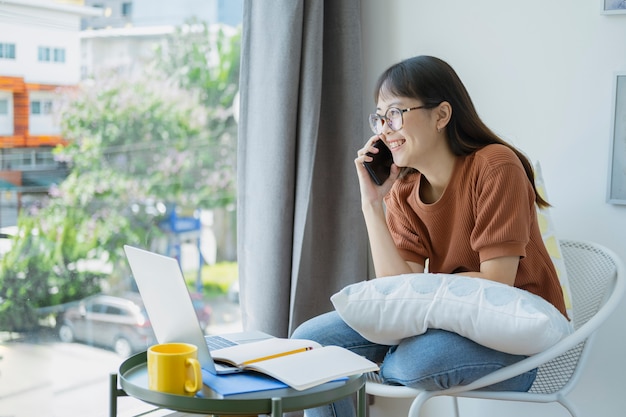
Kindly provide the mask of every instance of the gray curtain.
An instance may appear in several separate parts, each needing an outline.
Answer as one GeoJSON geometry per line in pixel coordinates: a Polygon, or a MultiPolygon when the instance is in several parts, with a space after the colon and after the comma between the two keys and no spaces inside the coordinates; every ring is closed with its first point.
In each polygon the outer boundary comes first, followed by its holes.
{"type": "Polygon", "coordinates": [[[366,278],[368,271],[368,249],[366,232],[361,212],[359,188],[353,162],[357,150],[368,137],[362,110],[362,84],[359,0],[246,0],[244,10],[240,88],[241,96],[238,159],[238,253],[241,304],[244,328],[262,330],[279,337],[288,336],[295,327],[309,318],[333,309],[328,297],[346,285],[366,278]]]}

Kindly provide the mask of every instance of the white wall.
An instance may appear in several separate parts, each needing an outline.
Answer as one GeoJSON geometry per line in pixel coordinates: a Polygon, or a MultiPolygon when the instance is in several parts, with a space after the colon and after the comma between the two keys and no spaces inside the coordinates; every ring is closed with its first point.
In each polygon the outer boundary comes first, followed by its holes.
{"type": "Polygon", "coordinates": [[[139,72],[144,69],[153,58],[154,54],[153,50],[157,45],[166,46],[166,40],[176,29],[172,26],[149,27],[151,28],[140,27],[105,29],[81,32],[81,68],[83,78],[96,75],[100,72],[115,70],[128,75],[139,72]]]}
{"type": "MultiPolygon", "coordinates": [[[[607,205],[606,200],[614,71],[626,71],[626,15],[604,15],[600,13],[602,0],[528,0],[521,2],[494,0],[418,0],[362,0],[363,43],[366,88],[364,116],[373,109],[371,86],[382,70],[398,60],[421,54],[435,55],[449,62],[456,70],[467,87],[482,118],[495,131],[521,149],[533,160],[540,160],[557,229],[562,237],[594,241],[609,247],[626,261],[626,206],[607,205]]],[[[601,331],[591,361],[580,388],[571,396],[584,417],[623,415],[626,399],[622,392],[622,375],[626,374],[626,333],[621,318],[626,316],[626,301],[613,318],[601,331]]],[[[523,405],[515,403],[493,403],[466,400],[460,404],[464,417],[487,415],[554,417],[569,415],[557,406],[523,405]]]]}

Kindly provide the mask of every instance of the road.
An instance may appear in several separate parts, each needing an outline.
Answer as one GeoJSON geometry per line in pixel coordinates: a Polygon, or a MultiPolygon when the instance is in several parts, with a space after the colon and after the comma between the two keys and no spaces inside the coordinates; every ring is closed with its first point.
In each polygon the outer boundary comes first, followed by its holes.
{"type": "MultiPolygon", "coordinates": [[[[108,416],[108,380],[110,372],[116,372],[122,359],[110,351],[76,343],[67,344],[59,342],[53,335],[41,334],[36,337],[29,337],[22,340],[5,342],[0,347],[0,412],[0,417],[28,417],[41,416],[64,417],[93,416],[108,416]]],[[[144,405],[137,401],[124,399],[119,402],[120,411],[125,412],[128,407],[136,408],[144,405]]]]}
{"type": "MultiPolygon", "coordinates": [[[[92,417],[109,416],[109,374],[117,372],[122,359],[113,352],[77,343],[61,343],[53,331],[43,331],[35,335],[30,335],[17,339],[0,341],[0,413],[0,417],[92,417]]],[[[213,312],[212,323],[207,329],[207,333],[212,334],[242,330],[238,305],[223,300],[212,303],[213,312]]],[[[155,408],[132,398],[119,398],[118,403],[118,416],[127,416],[136,415],[155,408]]]]}

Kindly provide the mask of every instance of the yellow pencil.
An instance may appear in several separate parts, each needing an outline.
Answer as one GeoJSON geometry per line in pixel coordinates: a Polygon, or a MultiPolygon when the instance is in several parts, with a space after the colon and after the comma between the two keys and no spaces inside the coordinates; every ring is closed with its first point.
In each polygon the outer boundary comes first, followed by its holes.
{"type": "Polygon", "coordinates": [[[289,351],[279,353],[271,355],[246,361],[241,364],[241,366],[244,366],[249,364],[263,361],[275,358],[289,355],[307,351],[313,349],[313,347],[303,347],[305,348],[301,348],[289,351]]]}

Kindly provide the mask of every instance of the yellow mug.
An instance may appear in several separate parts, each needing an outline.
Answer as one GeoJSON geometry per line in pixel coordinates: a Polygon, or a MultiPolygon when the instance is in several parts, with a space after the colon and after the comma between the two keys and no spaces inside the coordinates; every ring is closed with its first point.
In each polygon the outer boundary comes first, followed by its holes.
{"type": "Polygon", "coordinates": [[[201,389],[202,385],[202,379],[199,361],[197,359],[197,346],[185,343],[166,343],[151,346],[147,352],[148,382],[149,389],[162,392],[174,394],[191,396],[201,389]]]}

